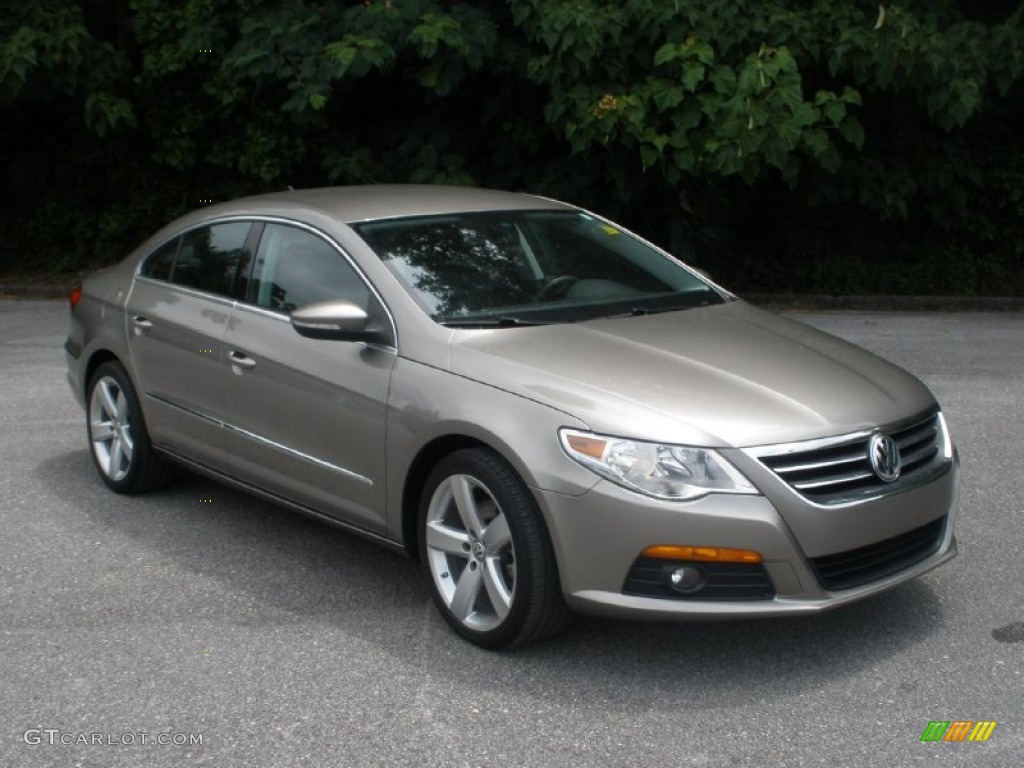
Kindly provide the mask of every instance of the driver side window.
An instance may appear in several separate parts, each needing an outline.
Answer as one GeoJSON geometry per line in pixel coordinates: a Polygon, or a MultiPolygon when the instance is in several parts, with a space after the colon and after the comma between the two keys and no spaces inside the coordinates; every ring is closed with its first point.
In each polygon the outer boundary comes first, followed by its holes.
{"type": "Polygon", "coordinates": [[[366,310],[368,306],[369,291],[359,275],[338,251],[324,239],[305,230],[282,224],[267,224],[261,237],[247,294],[247,301],[265,309],[288,313],[297,308],[315,302],[337,299],[345,299],[366,310]]]}

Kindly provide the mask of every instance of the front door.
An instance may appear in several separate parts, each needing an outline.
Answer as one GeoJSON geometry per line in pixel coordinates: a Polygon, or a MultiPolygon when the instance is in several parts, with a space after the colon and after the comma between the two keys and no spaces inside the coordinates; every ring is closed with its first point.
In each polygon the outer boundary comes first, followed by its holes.
{"type": "Polygon", "coordinates": [[[297,226],[268,223],[263,230],[245,300],[237,303],[223,341],[230,372],[226,382],[226,444],[231,473],[249,483],[374,532],[384,532],[384,443],[387,393],[395,355],[394,349],[359,343],[311,339],[299,335],[288,322],[291,309],[327,299],[347,299],[366,309],[376,299],[342,252],[321,235],[297,226]]]}

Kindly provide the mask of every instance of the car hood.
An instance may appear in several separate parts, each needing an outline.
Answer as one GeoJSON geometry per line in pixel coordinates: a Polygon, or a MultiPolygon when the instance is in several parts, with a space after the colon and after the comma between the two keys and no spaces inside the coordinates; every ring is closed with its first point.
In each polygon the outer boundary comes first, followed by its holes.
{"type": "Polygon", "coordinates": [[[897,421],[934,407],[935,401],[928,389],[912,375],[864,350],[816,329],[734,301],[723,305],[659,314],[538,327],[459,331],[452,335],[450,371],[546,404],[586,422],[595,431],[678,443],[743,447],[835,435],[897,421]]]}

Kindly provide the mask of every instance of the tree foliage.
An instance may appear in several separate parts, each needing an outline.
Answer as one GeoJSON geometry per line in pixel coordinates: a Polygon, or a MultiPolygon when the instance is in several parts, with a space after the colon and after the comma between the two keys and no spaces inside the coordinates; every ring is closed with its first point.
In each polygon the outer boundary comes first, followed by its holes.
{"type": "Polygon", "coordinates": [[[1017,2],[978,4],[948,0],[629,0],[511,0],[489,3],[430,0],[181,0],[40,0],[18,5],[0,18],[0,239],[0,269],[78,269],[113,260],[169,217],[207,201],[291,186],[386,182],[464,183],[533,190],[589,204],[712,268],[725,279],[752,290],[1024,291],[1023,160],[1017,137],[1024,70],[1024,11],[1017,2]]]}

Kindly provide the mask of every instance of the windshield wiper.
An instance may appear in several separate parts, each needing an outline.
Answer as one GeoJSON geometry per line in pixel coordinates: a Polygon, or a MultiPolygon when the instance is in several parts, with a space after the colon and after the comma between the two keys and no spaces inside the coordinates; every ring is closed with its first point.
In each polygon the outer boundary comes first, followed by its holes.
{"type": "Polygon", "coordinates": [[[707,305],[709,302],[704,301],[696,304],[675,305],[660,307],[641,307],[643,306],[632,307],[629,311],[605,315],[600,315],[593,319],[608,319],[652,315],[670,312],[681,311],[707,305]]]}
{"type": "Polygon", "coordinates": [[[490,316],[483,318],[451,318],[437,319],[438,323],[447,327],[518,327],[548,325],[553,323],[549,321],[527,320],[511,316],[490,316]]]}
{"type": "Polygon", "coordinates": [[[623,317],[651,315],[670,312],[680,311],[707,306],[713,303],[713,295],[706,298],[692,301],[688,303],[675,304],[658,306],[637,306],[631,307],[629,311],[605,317],[623,317]]]}

